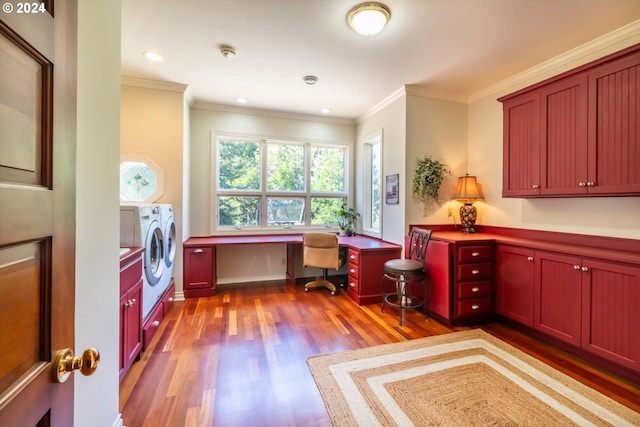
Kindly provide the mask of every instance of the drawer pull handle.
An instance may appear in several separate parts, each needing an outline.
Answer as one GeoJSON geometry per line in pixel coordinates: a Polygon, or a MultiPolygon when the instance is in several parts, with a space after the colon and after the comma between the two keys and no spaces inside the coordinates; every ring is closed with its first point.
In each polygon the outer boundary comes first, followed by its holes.
{"type": "Polygon", "coordinates": [[[531,256],[528,256],[527,259],[528,261],[532,261],[535,259],[531,256]]]}
{"type": "Polygon", "coordinates": [[[481,290],[477,287],[474,287],[470,290],[472,290],[472,292],[476,293],[480,291],[481,290]]]}
{"type": "Polygon", "coordinates": [[[161,324],[160,323],[158,320],[156,320],[152,322],[152,326],[157,327],[161,324]]]}
{"type": "Polygon", "coordinates": [[[477,310],[481,307],[479,305],[475,304],[471,306],[472,310],[477,310]]]}
{"type": "Polygon", "coordinates": [[[202,253],[205,251],[202,249],[198,249],[194,250],[194,253],[202,253]]]}
{"type": "Polygon", "coordinates": [[[356,256],[354,255],[350,255],[350,259],[355,260],[356,258],[356,256]]]}
{"type": "Polygon", "coordinates": [[[476,257],[480,256],[480,252],[475,251],[470,254],[474,257],[476,257]]]}
{"type": "Polygon", "coordinates": [[[354,282],[350,282],[349,285],[351,287],[355,287],[356,286],[354,282]]]}
{"type": "Polygon", "coordinates": [[[169,302],[173,302],[174,300],[174,298],[173,297],[169,297],[167,301],[169,302]]]}
{"type": "Polygon", "coordinates": [[[350,274],[355,274],[356,272],[356,270],[355,269],[351,269],[349,270],[350,274]]]}
{"type": "Polygon", "coordinates": [[[475,269],[470,272],[474,275],[476,275],[480,273],[480,271],[481,270],[475,269]]]}

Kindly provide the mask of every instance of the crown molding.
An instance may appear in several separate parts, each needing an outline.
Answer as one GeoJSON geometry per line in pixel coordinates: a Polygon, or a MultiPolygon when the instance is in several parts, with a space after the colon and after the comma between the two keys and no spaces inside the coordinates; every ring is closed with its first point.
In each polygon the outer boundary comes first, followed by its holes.
{"type": "Polygon", "coordinates": [[[403,86],[394,92],[386,98],[377,104],[364,114],[360,116],[356,119],[356,123],[361,123],[372,116],[388,106],[397,100],[406,95],[406,86],[403,86]]]}
{"type": "Polygon", "coordinates": [[[247,107],[241,107],[232,105],[211,103],[203,101],[194,100],[190,105],[192,108],[196,109],[241,114],[295,120],[313,121],[315,122],[332,124],[352,126],[356,123],[354,119],[348,118],[333,117],[283,111],[263,109],[247,107]]]}
{"type": "Polygon", "coordinates": [[[640,42],[640,19],[559,55],[495,84],[470,95],[467,102],[471,103],[490,96],[501,96],[529,86],[545,79],[585,64],[589,62],[624,49],[640,42]]]}
{"type": "Polygon", "coordinates": [[[121,85],[128,86],[145,88],[162,90],[183,93],[188,90],[188,85],[184,84],[146,79],[134,77],[126,76],[121,76],[121,85]]]}

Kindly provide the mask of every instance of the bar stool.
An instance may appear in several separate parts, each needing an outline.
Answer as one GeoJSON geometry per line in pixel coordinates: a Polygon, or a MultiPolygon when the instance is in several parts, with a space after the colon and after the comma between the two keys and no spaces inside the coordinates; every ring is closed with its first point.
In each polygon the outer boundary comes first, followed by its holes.
{"type": "Polygon", "coordinates": [[[403,313],[405,309],[423,307],[426,317],[427,313],[426,303],[427,293],[426,272],[425,274],[424,265],[426,250],[432,231],[416,228],[411,231],[409,245],[408,258],[404,259],[393,259],[384,263],[384,274],[381,280],[381,289],[383,296],[383,302],[381,310],[383,313],[386,304],[399,308],[399,325],[403,326],[403,313]],[[411,285],[421,283],[423,288],[423,297],[411,291],[411,285]],[[395,283],[395,291],[389,292],[386,285],[389,280],[395,283]]]}

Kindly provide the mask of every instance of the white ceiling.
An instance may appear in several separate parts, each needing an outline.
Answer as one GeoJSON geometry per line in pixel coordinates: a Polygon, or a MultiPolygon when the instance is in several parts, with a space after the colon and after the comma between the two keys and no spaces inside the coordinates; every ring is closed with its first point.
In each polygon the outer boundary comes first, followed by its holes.
{"type": "Polygon", "coordinates": [[[350,29],[346,22],[346,14],[360,0],[122,0],[122,75],[126,76],[187,84],[193,100],[234,106],[238,97],[246,98],[248,107],[317,115],[322,107],[330,107],[332,117],[358,118],[406,85],[418,85],[430,92],[447,99],[466,101],[469,95],[607,33],[640,19],[640,0],[382,0],[391,10],[391,22],[380,34],[370,37],[361,36],[350,29]],[[234,59],[226,59],[221,55],[219,45],[231,45],[238,53],[234,59]],[[144,58],[143,51],[156,51],[165,59],[157,64],[144,58]],[[301,78],[311,73],[320,79],[314,86],[306,85],[301,78]]]}

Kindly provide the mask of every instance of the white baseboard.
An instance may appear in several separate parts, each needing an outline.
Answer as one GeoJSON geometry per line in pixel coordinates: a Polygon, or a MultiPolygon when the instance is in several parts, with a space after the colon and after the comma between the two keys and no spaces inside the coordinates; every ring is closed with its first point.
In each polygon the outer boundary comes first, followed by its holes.
{"type": "Polygon", "coordinates": [[[124,424],[124,422],[122,418],[122,414],[118,413],[117,417],[115,421],[112,425],[112,427],[125,427],[124,424]]]}

